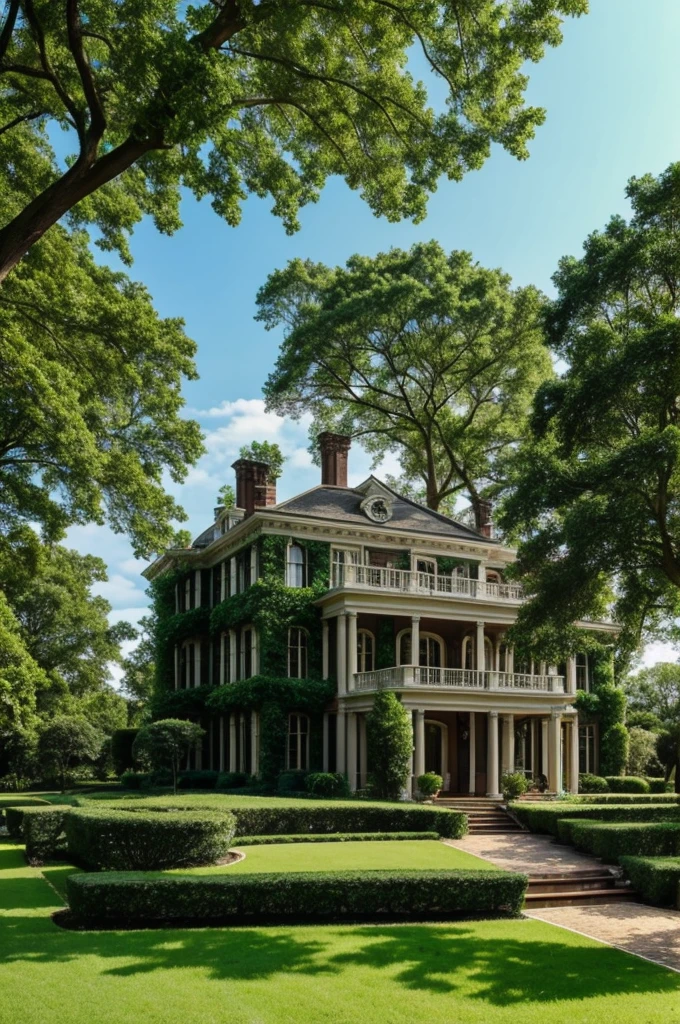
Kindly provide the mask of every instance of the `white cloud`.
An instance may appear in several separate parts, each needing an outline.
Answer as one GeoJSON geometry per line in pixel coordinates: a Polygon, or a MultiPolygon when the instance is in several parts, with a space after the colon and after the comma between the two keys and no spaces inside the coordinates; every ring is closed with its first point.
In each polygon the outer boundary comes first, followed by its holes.
{"type": "Polygon", "coordinates": [[[115,607],[142,606],[146,599],[144,591],[140,585],[119,573],[115,572],[109,576],[108,581],[96,583],[92,589],[93,593],[103,597],[115,607]]]}
{"type": "Polygon", "coordinates": [[[646,645],[641,660],[640,667],[648,667],[660,662],[669,662],[676,663],[680,656],[680,650],[675,646],[669,643],[657,642],[653,642],[646,645]]]}

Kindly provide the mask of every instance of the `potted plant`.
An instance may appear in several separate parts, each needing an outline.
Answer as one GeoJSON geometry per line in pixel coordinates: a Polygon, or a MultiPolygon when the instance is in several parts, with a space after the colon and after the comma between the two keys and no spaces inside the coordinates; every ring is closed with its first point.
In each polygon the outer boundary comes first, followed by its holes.
{"type": "Polygon", "coordinates": [[[443,785],[443,780],[441,776],[433,772],[426,772],[418,777],[416,781],[417,789],[419,796],[425,801],[433,799],[437,797],[443,785]]]}
{"type": "Polygon", "coordinates": [[[502,774],[501,783],[501,792],[506,803],[526,793],[528,786],[528,781],[523,772],[506,772],[502,774]]]}

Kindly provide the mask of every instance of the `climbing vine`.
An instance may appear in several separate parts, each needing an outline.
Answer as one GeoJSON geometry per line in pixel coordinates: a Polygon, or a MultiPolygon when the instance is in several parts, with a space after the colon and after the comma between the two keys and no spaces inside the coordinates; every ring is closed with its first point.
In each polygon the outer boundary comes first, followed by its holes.
{"type": "Polygon", "coordinates": [[[578,691],[574,702],[580,714],[588,721],[596,720],[599,724],[600,732],[600,773],[604,775],[621,775],[625,769],[628,751],[628,735],[625,725],[626,698],[622,690],[615,685],[611,655],[608,649],[600,647],[590,651],[588,655],[592,665],[591,678],[592,688],[590,692],[578,691]]]}

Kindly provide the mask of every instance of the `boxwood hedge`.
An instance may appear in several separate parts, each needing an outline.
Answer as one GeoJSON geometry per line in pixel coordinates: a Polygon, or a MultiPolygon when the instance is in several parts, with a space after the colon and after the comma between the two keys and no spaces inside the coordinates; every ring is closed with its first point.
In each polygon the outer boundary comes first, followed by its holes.
{"type": "Polygon", "coordinates": [[[680,804],[680,794],[668,792],[653,792],[638,794],[605,793],[591,794],[581,794],[563,803],[590,804],[594,803],[605,805],[626,805],[635,804],[639,805],[658,804],[680,804]]]}
{"type": "Polygon", "coordinates": [[[680,858],[655,857],[621,856],[620,862],[634,889],[648,902],[663,906],[678,906],[678,888],[680,884],[680,858]]]}
{"type": "Polygon", "coordinates": [[[23,796],[15,794],[0,794],[0,822],[2,822],[3,813],[10,807],[21,807],[43,805],[47,803],[44,799],[32,796],[23,796]]]}
{"type": "Polygon", "coordinates": [[[637,776],[604,776],[609,787],[610,793],[637,794],[647,794],[651,791],[649,784],[645,778],[637,776]]]}
{"type": "Polygon", "coordinates": [[[24,840],[27,858],[32,862],[52,857],[65,847],[65,820],[72,808],[68,806],[47,805],[7,809],[8,831],[12,837],[24,840]]]}
{"type": "Polygon", "coordinates": [[[357,871],[318,873],[286,873],[194,876],[180,875],[154,876],[125,873],[72,875],[67,880],[68,902],[76,921],[94,926],[104,924],[158,924],[172,922],[215,923],[241,923],[272,920],[314,920],[371,919],[484,917],[520,913],[528,878],[524,875],[501,871],[413,871],[357,871]]]}
{"type": "Polygon", "coordinates": [[[613,823],[609,822],[572,820],[565,826],[573,843],[577,848],[593,854],[607,862],[615,863],[622,855],[674,856],[680,853],[680,822],[650,823],[613,823]]]}
{"type": "Polygon", "coordinates": [[[267,835],[242,837],[237,839],[236,846],[243,847],[265,845],[319,842],[349,842],[366,841],[437,840],[441,837],[435,832],[414,832],[378,833],[372,832],[370,833],[347,833],[280,835],[267,835]]]}
{"type": "Polygon", "coordinates": [[[606,821],[611,822],[660,821],[680,821],[680,806],[668,803],[636,805],[615,805],[602,803],[592,804],[582,804],[569,801],[557,801],[538,805],[531,805],[518,802],[511,804],[511,809],[520,822],[534,832],[558,835],[558,821],[563,818],[606,821]]]}
{"type": "MultiPolygon", "coordinates": [[[[413,832],[436,832],[444,838],[460,838],[467,833],[467,818],[465,814],[445,809],[399,804],[374,805],[358,801],[346,804],[336,803],[321,804],[311,800],[303,806],[263,800],[262,806],[234,806],[228,809],[236,818],[236,830],[239,837],[254,835],[284,835],[308,833],[413,832]]],[[[119,807],[132,811],[182,811],[196,810],[198,804],[180,796],[176,798],[164,797],[119,803],[119,807]]],[[[225,801],[217,798],[213,801],[201,800],[200,807],[225,814],[225,801]]]]}
{"type": "Polygon", "coordinates": [[[186,811],[164,814],[148,811],[128,813],[118,807],[108,805],[75,809],[66,817],[66,832],[69,853],[77,863],[93,868],[113,870],[153,870],[213,863],[227,854],[235,832],[235,819],[231,814],[206,811],[186,811]]]}

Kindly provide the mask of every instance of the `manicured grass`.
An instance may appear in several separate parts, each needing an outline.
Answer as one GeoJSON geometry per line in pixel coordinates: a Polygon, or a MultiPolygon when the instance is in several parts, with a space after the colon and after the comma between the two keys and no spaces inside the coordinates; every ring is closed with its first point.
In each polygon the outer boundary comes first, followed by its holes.
{"type": "Polygon", "coordinates": [[[91,801],[114,800],[141,800],[152,801],[156,805],[190,804],[198,809],[202,807],[217,807],[228,810],[234,807],[266,807],[277,806],[306,807],[324,805],[357,807],[366,806],[395,807],[393,802],[362,800],[328,800],[297,797],[235,795],[213,791],[194,793],[180,790],[175,797],[170,793],[157,794],[145,792],[121,790],[114,792],[80,794],[75,798],[80,805],[91,801]]]}
{"type": "Polygon", "coordinates": [[[405,841],[322,843],[271,845],[244,848],[245,859],[235,864],[189,869],[178,869],[179,873],[217,873],[226,871],[233,873],[300,872],[363,870],[436,869],[497,870],[493,864],[437,841],[405,841]]]}
{"type": "Polygon", "coordinates": [[[680,976],[609,947],[537,921],[493,921],[435,925],[292,927],[77,933],[57,929],[48,915],[59,906],[58,896],[38,870],[25,867],[19,847],[0,846],[0,1014],[13,1024],[238,1024],[603,1024],[669,1024],[678,1019],[680,976]]]}

